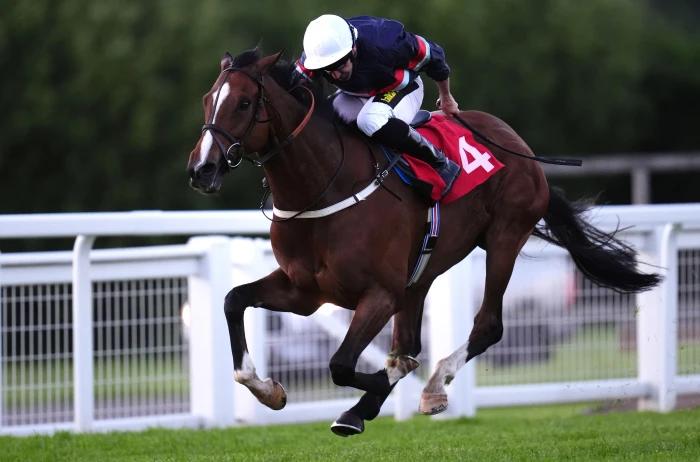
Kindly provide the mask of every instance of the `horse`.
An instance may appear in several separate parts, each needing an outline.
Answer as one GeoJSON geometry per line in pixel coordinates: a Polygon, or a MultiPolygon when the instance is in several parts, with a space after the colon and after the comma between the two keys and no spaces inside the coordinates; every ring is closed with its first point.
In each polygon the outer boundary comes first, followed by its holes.
{"type": "Polygon", "coordinates": [[[483,300],[466,343],[438,363],[421,396],[419,410],[426,415],[444,411],[448,402],[444,387],[464,364],[480,354],[503,337],[502,302],[516,258],[531,234],[565,248],[583,274],[599,285],[625,292],[639,292],[659,284],[660,276],[637,271],[635,251],[613,236],[591,226],[584,217],[585,206],[567,200],[561,190],[550,187],[531,149],[509,125],[493,115],[477,111],[461,111],[460,118],[492,144],[492,154],[506,166],[466,196],[441,207],[441,232],[428,263],[416,284],[407,285],[411,270],[419,256],[429,202],[383,167],[387,161],[382,149],[355,128],[338,121],[320,84],[299,77],[292,64],[280,59],[280,53],[264,56],[258,48],[233,56],[226,52],[220,62],[220,73],[203,99],[204,119],[201,135],[189,156],[187,168],[191,187],[207,195],[221,190],[223,177],[245,159],[262,168],[274,201],[269,238],[279,267],[258,281],[234,287],[222,302],[229,333],[236,381],[248,388],[261,403],[277,411],[286,405],[286,390],[276,380],[259,378],[247,349],[243,320],[246,309],[252,307],[309,316],[326,302],[355,311],[345,337],[328,363],[332,380],[337,386],[350,386],[365,392],[356,404],[338,417],[330,429],[341,437],[363,433],[365,421],[374,419],[397,381],[419,366],[415,358],[421,350],[421,322],[425,298],[435,278],[466,257],[477,246],[487,251],[483,300]],[[373,374],[355,371],[360,354],[393,316],[392,344],[385,367],[373,374]],[[373,183],[372,192],[359,197],[373,183]]]}

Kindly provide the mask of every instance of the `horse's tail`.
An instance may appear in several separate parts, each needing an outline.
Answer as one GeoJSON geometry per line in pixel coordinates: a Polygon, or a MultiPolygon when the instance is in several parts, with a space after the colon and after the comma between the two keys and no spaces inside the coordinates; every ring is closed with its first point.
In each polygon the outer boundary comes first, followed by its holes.
{"type": "Polygon", "coordinates": [[[538,225],[532,234],[549,242],[566,249],[581,272],[598,285],[614,289],[619,292],[630,293],[639,292],[651,289],[661,281],[659,274],[649,274],[641,273],[636,269],[637,263],[635,250],[614,237],[617,231],[607,233],[598,229],[585,221],[582,215],[588,208],[586,204],[569,202],[558,188],[550,188],[550,202],[544,219],[545,225],[538,225]]]}

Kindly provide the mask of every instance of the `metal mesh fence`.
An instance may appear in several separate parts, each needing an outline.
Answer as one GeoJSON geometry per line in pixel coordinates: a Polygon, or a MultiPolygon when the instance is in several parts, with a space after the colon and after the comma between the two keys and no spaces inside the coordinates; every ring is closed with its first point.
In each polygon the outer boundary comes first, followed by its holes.
{"type": "Polygon", "coordinates": [[[678,375],[700,374],[700,249],[689,249],[679,251],[679,262],[678,337],[678,375]]]}
{"type": "Polygon", "coordinates": [[[477,359],[477,385],[498,385],[588,380],[635,377],[637,373],[636,358],[636,318],[634,296],[621,294],[595,285],[580,274],[566,255],[534,261],[519,260],[513,275],[514,294],[506,292],[503,311],[504,334],[501,341],[477,359]]]}
{"type": "Polygon", "coordinates": [[[94,298],[95,400],[95,415],[97,419],[169,414],[189,411],[189,391],[188,346],[182,335],[180,310],[187,296],[187,282],[185,278],[177,279],[162,279],[100,282],[95,284],[94,298]]]}
{"type": "Polygon", "coordinates": [[[63,422],[70,421],[73,416],[72,386],[73,378],[71,351],[72,347],[71,315],[71,288],[69,284],[44,284],[7,286],[2,286],[2,318],[0,335],[2,339],[1,374],[2,426],[63,422]]]}
{"type": "MultiPolygon", "coordinates": [[[[481,386],[637,377],[636,312],[635,297],[597,287],[581,276],[564,252],[519,259],[504,301],[504,339],[477,359],[477,383],[481,386]]],[[[189,412],[189,351],[180,311],[187,298],[187,277],[93,282],[93,312],[95,419],[106,419],[189,412]]],[[[70,283],[7,285],[1,286],[0,345],[0,425],[9,426],[69,422],[73,420],[72,301],[70,283]]],[[[317,401],[360,396],[355,389],[333,385],[327,365],[342,340],[313,320],[317,315],[332,319],[344,336],[353,312],[328,306],[310,318],[266,312],[268,374],[286,386],[290,402],[317,401]]],[[[700,249],[683,249],[679,255],[678,375],[700,374],[700,249]]],[[[391,322],[372,343],[382,358],[390,351],[391,322]]],[[[424,378],[431,372],[428,366],[428,342],[425,338],[417,373],[424,378]]],[[[368,361],[365,353],[358,364],[358,370],[372,373],[384,365],[368,361]]],[[[475,301],[480,304],[483,281],[474,281],[475,301]]],[[[430,332],[425,318],[422,334],[430,332]]],[[[432,321],[440,323],[439,312],[432,321]]],[[[475,279],[483,278],[483,271],[475,279]]]]}
{"type": "MultiPolygon", "coordinates": [[[[186,278],[93,283],[93,329],[95,393],[95,417],[99,419],[179,413],[189,411],[188,347],[181,334],[180,309],[187,295],[186,278]]],[[[1,325],[2,351],[0,362],[2,412],[0,416],[3,426],[70,422],[73,418],[72,302],[71,284],[8,285],[2,287],[1,325]]]]}

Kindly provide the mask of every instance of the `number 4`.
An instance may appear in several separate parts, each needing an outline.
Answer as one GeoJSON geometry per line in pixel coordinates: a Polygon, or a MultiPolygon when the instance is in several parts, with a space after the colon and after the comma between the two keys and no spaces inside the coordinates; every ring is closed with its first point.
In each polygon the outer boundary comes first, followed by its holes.
{"type": "Polygon", "coordinates": [[[471,173],[478,168],[483,168],[488,173],[495,167],[489,160],[491,156],[488,152],[481,152],[475,147],[468,143],[463,135],[459,140],[459,151],[462,164],[467,174],[471,173]],[[471,163],[468,158],[467,154],[471,154],[474,160],[471,163]]]}

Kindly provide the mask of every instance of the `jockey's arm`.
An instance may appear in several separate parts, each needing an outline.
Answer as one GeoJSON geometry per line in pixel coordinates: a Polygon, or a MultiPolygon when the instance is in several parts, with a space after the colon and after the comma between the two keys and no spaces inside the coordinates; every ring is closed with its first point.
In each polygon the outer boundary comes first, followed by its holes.
{"type": "Polygon", "coordinates": [[[398,58],[400,65],[417,72],[424,72],[429,77],[436,82],[439,93],[438,108],[448,115],[458,114],[459,110],[458,104],[451,94],[449,81],[450,69],[446,61],[444,49],[439,45],[421,36],[405,32],[397,42],[395,54],[398,58]]]}
{"type": "Polygon", "coordinates": [[[438,87],[439,97],[437,101],[437,107],[445,113],[445,114],[450,115],[459,114],[459,108],[457,103],[450,91],[449,76],[447,79],[440,81],[436,81],[437,87],[438,87]]]}

